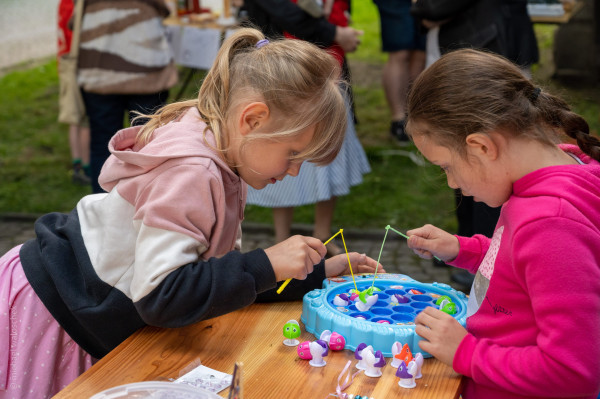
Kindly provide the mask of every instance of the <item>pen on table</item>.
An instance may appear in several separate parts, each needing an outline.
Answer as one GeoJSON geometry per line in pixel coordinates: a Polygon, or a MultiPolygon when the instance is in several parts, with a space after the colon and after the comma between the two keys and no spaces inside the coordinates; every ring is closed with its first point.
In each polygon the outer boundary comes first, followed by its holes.
{"type": "MultiPolygon", "coordinates": [[[[292,279],[293,278],[288,278],[290,279],[285,280],[283,284],[276,290],[277,294],[279,294],[282,292],[292,279]]],[[[339,234],[343,232],[343,229],[340,229],[340,230],[325,242],[324,243],[323,245],[326,245],[334,238],[339,234]]]]}

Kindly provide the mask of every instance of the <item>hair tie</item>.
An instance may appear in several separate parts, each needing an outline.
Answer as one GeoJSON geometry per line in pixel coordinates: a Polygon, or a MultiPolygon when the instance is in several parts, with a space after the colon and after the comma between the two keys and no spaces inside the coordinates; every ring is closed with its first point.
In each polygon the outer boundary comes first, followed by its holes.
{"type": "Polygon", "coordinates": [[[267,39],[262,39],[257,42],[255,46],[258,50],[259,49],[269,43],[269,40],[267,39]]]}
{"type": "Polygon", "coordinates": [[[533,91],[531,96],[530,97],[530,101],[533,103],[537,100],[541,92],[541,88],[540,87],[536,87],[533,91]]]}

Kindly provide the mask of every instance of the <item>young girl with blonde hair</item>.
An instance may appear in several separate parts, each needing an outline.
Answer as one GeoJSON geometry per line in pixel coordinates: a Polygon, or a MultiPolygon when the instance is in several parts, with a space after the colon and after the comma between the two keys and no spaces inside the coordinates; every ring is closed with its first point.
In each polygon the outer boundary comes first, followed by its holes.
{"type": "Polygon", "coordinates": [[[470,271],[475,277],[468,303],[466,329],[457,323],[454,318],[434,308],[427,308],[415,318],[416,333],[423,338],[419,346],[466,377],[462,398],[539,398],[562,397],[596,399],[600,390],[600,157],[600,139],[591,135],[584,119],[571,111],[565,102],[533,84],[514,64],[499,56],[473,50],[460,50],[443,56],[416,80],[408,99],[408,132],[423,155],[446,173],[449,186],[493,207],[503,206],[492,239],[479,235],[468,237],[456,236],[430,225],[408,231],[408,245],[423,258],[439,257],[447,263],[470,271]],[[559,138],[566,135],[577,144],[559,144],[559,138]]]}
{"type": "Polygon", "coordinates": [[[37,238],[11,250],[0,260],[0,290],[3,300],[0,315],[0,397],[43,398],[54,394],[142,326],[180,327],[239,309],[272,292],[278,281],[296,278],[280,297],[298,299],[308,290],[319,287],[325,277],[346,273],[349,259],[355,271],[373,272],[377,261],[355,253],[322,261],[327,250],[318,238],[295,236],[270,248],[241,253],[241,224],[248,185],[258,189],[297,173],[303,160],[325,165],[335,158],[342,144],[345,127],[345,103],[339,88],[339,66],[329,54],[306,42],[289,40],[269,43],[257,29],[241,29],[225,41],[203,83],[197,99],[168,105],[150,118],[146,125],[121,130],[110,140],[111,155],[101,171],[100,182],[108,193],[85,196],[70,214],[51,213],[36,221],[37,238]]]}

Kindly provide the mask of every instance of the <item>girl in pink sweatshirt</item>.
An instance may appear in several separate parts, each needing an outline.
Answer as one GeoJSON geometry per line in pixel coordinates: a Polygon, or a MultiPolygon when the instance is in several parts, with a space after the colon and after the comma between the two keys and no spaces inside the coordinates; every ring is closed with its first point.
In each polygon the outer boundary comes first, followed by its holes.
{"type": "Polygon", "coordinates": [[[410,230],[408,246],[425,259],[436,256],[450,264],[475,274],[467,308],[468,316],[465,330],[453,317],[429,307],[416,318],[416,333],[422,337],[420,347],[466,376],[462,398],[597,398],[600,388],[600,163],[600,140],[590,134],[588,124],[560,99],[535,86],[510,62],[499,56],[472,50],[461,50],[445,55],[417,78],[409,96],[407,129],[416,146],[427,159],[446,173],[449,186],[492,207],[503,207],[492,239],[479,235],[468,237],[455,236],[430,225],[410,230]],[[560,135],[570,136],[577,145],[558,145],[560,135]]]}

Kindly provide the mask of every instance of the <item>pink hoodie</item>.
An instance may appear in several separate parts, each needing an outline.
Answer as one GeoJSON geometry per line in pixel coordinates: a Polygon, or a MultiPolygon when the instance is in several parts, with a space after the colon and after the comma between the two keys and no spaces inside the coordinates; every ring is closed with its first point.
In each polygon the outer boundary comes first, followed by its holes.
{"type": "Polygon", "coordinates": [[[476,274],[468,305],[467,329],[469,333],[462,341],[454,357],[453,369],[467,377],[462,398],[536,398],[565,397],[596,399],[600,390],[600,165],[586,156],[576,146],[562,146],[563,150],[575,154],[586,164],[542,168],[525,176],[514,183],[512,197],[504,204],[492,239],[479,235],[469,238],[459,236],[460,252],[453,264],[476,274]]]}

